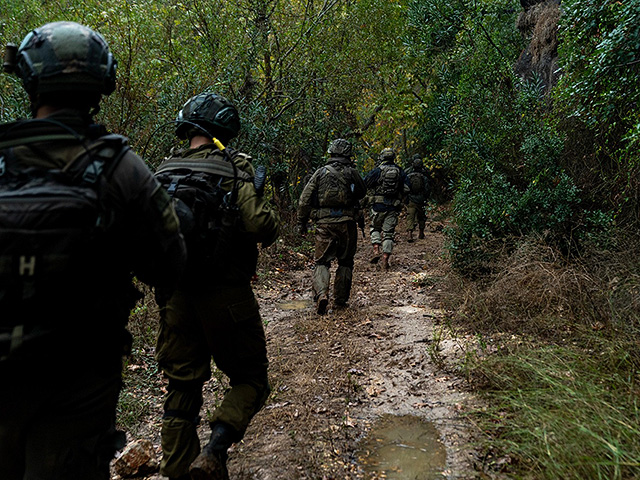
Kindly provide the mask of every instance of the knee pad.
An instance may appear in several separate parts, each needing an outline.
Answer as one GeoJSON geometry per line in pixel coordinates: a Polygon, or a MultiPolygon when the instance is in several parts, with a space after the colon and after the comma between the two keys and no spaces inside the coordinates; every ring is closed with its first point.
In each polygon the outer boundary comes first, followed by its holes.
{"type": "Polygon", "coordinates": [[[203,381],[184,381],[169,379],[168,393],[165,400],[163,419],[178,418],[189,422],[198,425],[200,421],[199,413],[203,403],[202,394],[203,381]]]}

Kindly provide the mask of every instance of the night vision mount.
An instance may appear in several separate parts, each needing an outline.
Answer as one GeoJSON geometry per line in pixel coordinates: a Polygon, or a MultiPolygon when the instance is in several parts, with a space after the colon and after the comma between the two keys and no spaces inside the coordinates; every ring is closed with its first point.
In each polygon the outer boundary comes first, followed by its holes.
{"type": "Polygon", "coordinates": [[[17,60],[18,50],[18,46],[14,44],[10,43],[6,45],[4,54],[3,69],[4,72],[9,74],[16,73],[17,60]]]}

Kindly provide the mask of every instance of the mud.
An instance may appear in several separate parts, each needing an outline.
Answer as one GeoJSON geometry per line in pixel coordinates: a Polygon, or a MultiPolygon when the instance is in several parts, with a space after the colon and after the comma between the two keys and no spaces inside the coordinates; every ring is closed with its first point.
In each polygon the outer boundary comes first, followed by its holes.
{"type": "MultiPolygon", "coordinates": [[[[237,480],[264,480],[422,478],[468,479],[485,477],[474,470],[475,452],[472,444],[476,433],[464,414],[477,403],[454,368],[467,347],[462,339],[446,340],[441,335],[445,328],[446,317],[437,300],[443,280],[450,272],[442,253],[443,241],[440,225],[432,223],[425,239],[409,243],[403,240],[402,222],[398,229],[398,243],[391,258],[391,270],[387,272],[368,262],[371,246],[361,241],[356,259],[350,306],[342,310],[330,309],[327,315],[317,316],[311,297],[311,257],[293,250],[282,242],[262,255],[269,255],[268,271],[261,272],[255,290],[266,326],[272,393],[266,406],[253,420],[243,441],[231,447],[228,466],[231,478],[237,480]],[[402,447],[402,441],[396,442],[397,459],[387,450],[384,462],[391,462],[391,467],[380,467],[380,459],[366,454],[372,452],[371,441],[382,438],[380,422],[391,417],[416,420],[404,426],[406,436],[415,427],[428,433],[428,441],[422,446],[402,447]],[[422,454],[423,470],[410,461],[399,460],[409,447],[422,454]],[[397,476],[408,470],[416,474],[412,476],[397,476]]],[[[128,440],[144,436],[153,442],[160,454],[159,423],[162,401],[157,398],[145,426],[128,440]]],[[[224,391],[225,378],[215,375],[206,387],[205,409],[214,407],[224,391]]],[[[204,421],[200,427],[202,441],[207,441],[207,427],[204,421]]],[[[163,478],[156,474],[146,479],[163,478]]]]}

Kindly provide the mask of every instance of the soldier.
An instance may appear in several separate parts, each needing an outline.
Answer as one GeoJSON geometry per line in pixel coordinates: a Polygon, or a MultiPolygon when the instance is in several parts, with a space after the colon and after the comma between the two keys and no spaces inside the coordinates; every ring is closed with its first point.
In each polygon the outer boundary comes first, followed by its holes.
{"type": "Polygon", "coordinates": [[[389,258],[393,250],[395,233],[399,214],[402,208],[402,198],[409,192],[409,188],[406,173],[395,163],[396,155],[392,148],[384,148],[379,156],[380,164],[365,177],[365,183],[368,189],[373,191],[370,214],[371,218],[370,236],[373,247],[373,255],[370,263],[377,263],[382,253],[382,267],[386,270],[390,269],[389,258]]]}
{"type": "Polygon", "coordinates": [[[336,139],[329,144],[328,153],[329,157],[328,162],[314,173],[302,192],[298,208],[298,232],[303,235],[307,232],[307,225],[311,211],[315,209],[316,219],[315,264],[313,275],[313,290],[318,314],[324,314],[327,308],[330,277],[330,265],[332,260],[337,259],[338,263],[334,285],[334,302],[337,308],[345,308],[350,295],[354,258],[357,248],[357,219],[362,218],[359,209],[359,202],[366,194],[365,184],[353,164],[351,158],[353,153],[351,143],[344,139],[336,139]]]}
{"type": "MultiPolygon", "coordinates": [[[[254,186],[254,170],[251,157],[225,145],[240,133],[240,119],[236,107],[222,96],[212,93],[202,93],[189,99],[178,114],[176,134],[179,139],[187,139],[190,147],[183,151],[172,152],[172,156],[158,168],[157,175],[167,172],[185,176],[191,172],[202,176],[202,183],[222,190],[223,204],[193,212],[196,224],[212,225],[211,246],[207,248],[189,243],[193,235],[186,231],[189,258],[187,271],[180,285],[161,311],[161,322],[157,345],[157,360],[169,382],[165,400],[161,434],[163,455],[160,472],[172,479],[228,479],[227,465],[228,447],[242,439],[253,416],[262,408],[270,392],[265,334],[259,308],[250,283],[256,271],[258,255],[258,242],[265,248],[275,241],[279,232],[279,218],[254,186]],[[196,429],[203,401],[202,386],[211,376],[211,357],[217,366],[229,378],[230,386],[222,402],[209,416],[211,431],[210,442],[201,450],[196,429]],[[209,219],[199,222],[200,214],[209,219]]],[[[208,193],[215,198],[218,194],[215,189],[208,193]]]]}
{"type": "Polygon", "coordinates": [[[429,181],[421,158],[417,154],[413,156],[412,165],[412,171],[407,175],[410,191],[407,197],[407,220],[408,242],[414,242],[413,235],[416,225],[419,229],[418,239],[424,239],[424,233],[426,221],[426,206],[429,195],[429,181]]]}
{"type": "Polygon", "coordinates": [[[169,290],[184,268],[186,256],[185,246],[171,201],[142,160],[130,150],[124,137],[108,133],[105,127],[92,122],[102,96],[111,94],[115,87],[116,63],[102,35],[74,22],[54,22],[35,29],[26,36],[19,48],[7,47],[5,70],[17,73],[28,93],[34,118],[0,126],[0,360],[0,412],[0,476],[3,480],[40,479],[110,479],[109,464],[117,449],[124,447],[125,435],[115,430],[116,408],[122,380],[122,357],[130,346],[131,337],[126,328],[129,312],[141,294],[132,285],[132,276],[159,288],[169,290]]]}

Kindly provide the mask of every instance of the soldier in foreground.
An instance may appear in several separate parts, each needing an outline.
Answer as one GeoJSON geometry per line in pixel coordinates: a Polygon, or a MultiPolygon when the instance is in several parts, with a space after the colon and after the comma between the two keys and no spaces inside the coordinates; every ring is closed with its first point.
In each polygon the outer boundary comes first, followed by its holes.
{"type": "Polygon", "coordinates": [[[398,217],[402,207],[402,199],[409,191],[406,173],[395,163],[396,155],[393,149],[385,147],[380,154],[380,164],[365,177],[365,183],[368,189],[372,191],[370,206],[371,225],[370,230],[370,236],[373,247],[373,255],[370,263],[377,263],[382,253],[382,268],[387,270],[391,267],[389,261],[395,242],[395,229],[398,223],[398,217]]]}
{"type": "Polygon", "coordinates": [[[188,150],[176,151],[158,167],[156,175],[175,198],[189,252],[187,270],[179,287],[170,297],[161,311],[161,321],[157,347],[157,360],[169,382],[162,423],[162,450],[161,473],[172,479],[228,479],[227,450],[232,444],[241,440],[253,416],[262,408],[270,392],[265,334],[259,308],[250,283],[256,271],[259,243],[265,248],[275,241],[279,232],[279,219],[256,186],[252,157],[226,146],[240,131],[240,120],[236,107],[223,97],[212,93],[202,93],[189,99],[177,116],[176,136],[189,142],[188,150]],[[211,440],[201,449],[196,429],[203,400],[202,390],[204,382],[211,378],[211,357],[218,368],[229,377],[230,387],[221,403],[209,416],[211,440]]]}
{"type": "Polygon", "coordinates": [[[116,408],[122,380],[122,357],[130,347],[131,338],[126,328],[130,310],[141,296],[132,283],[132,277],[168,291],[183,270],[186,254],[175,211],[167,195],[143,161],[128,148],[125,137],[109,134],[103,126],[92,122],[101,98],[115,89],[116,64],[104,39],[93,30],[73,22],[55,22],[30,31],[18,49],[9,48],[4,67],[18,74],[30,99],[34,118],[0,126],[0,367],[0,477],[4,480],[110,479],[109,464],[117,449],[124,447],[124,434],[115,430],[116,408]]]}
{"type": "Polygon", "coordinates": [[[313,290],[318,314],[325,314],[329,299],[330,265],[332,260],[337,259],[338,263],[334,285],[334,303],[338,308],[346,306],[350,295],[355,254],[357,249],[357,235],[356,220],[360,217],[359,202],[366,194],[365,184],[355,168],[351,159],[353,152],[351,143],[344,139],[336,139],[329,145],[328,152],[329,158],[326,165],[316,170],[302,192],[298,208],[298,232],[303,235],[307,232],[307,226],[311,212],[315,208],[316,233],[315,244],[315,264],[313,274],[313,290]]]}

